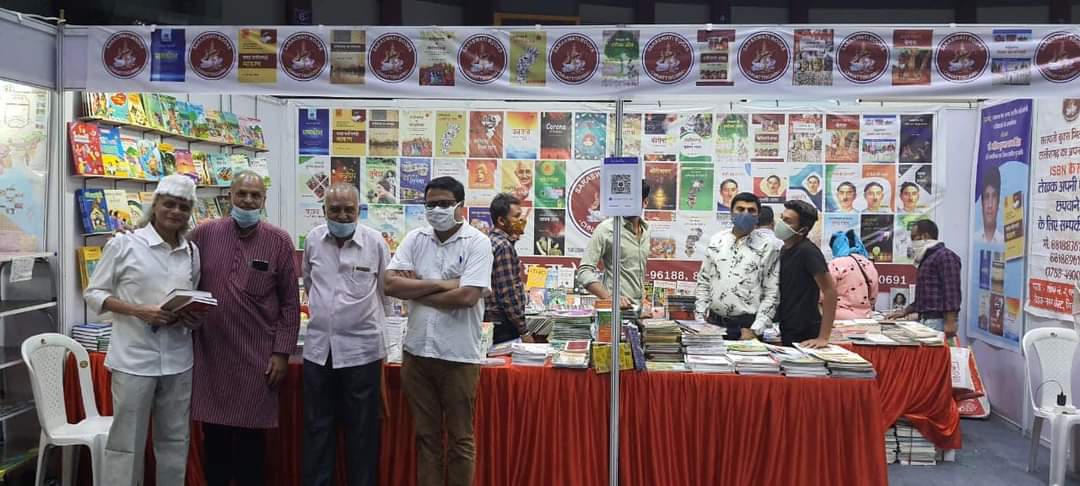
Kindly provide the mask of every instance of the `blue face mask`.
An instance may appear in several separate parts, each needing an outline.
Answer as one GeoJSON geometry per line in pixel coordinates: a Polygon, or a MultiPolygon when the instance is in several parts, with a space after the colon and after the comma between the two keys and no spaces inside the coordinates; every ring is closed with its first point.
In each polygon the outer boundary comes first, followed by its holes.
{"type": "Polygon", "coordinates": [[[233,206],[231,209],[230,215],[241,228],[248,228],[258,223],[262,217],[259,209],[252,210],[248,210],[233,206]]]}
{"type": "Polygon", "coordinates": [[[350,223],[343,223],[328,219],[327,220],[327,226],[330,233],[337,238],[346,238],[351,236],[354,234],[357,224],[355,221],[350,223]]]}
{"type": "Polygon", "coordinates": [[[732,218],[733,226],[736,233],[743,235],[748,234],[753,231],[756,226],[758,218],[757,215],[746,212],[741,213],[733,213],[732,218]]]}

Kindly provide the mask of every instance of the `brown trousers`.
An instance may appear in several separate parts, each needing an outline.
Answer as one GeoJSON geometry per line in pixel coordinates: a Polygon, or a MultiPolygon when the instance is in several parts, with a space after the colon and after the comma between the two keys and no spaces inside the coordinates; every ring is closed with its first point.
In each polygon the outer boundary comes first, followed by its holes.
{"type": "Polygon", "coordinates": [[[415,356],[405,352],[403,356],[402,375],[402,385],[413,415],[417,455],[417,485],[422,486],[472,486],[475,462],[475,444],[473,430],[476,393],[480,369],[479,365],[454,362],[438,359],[415,356]],[[448,451],[444,454],[444,424],[447,438],[448,451]]]}

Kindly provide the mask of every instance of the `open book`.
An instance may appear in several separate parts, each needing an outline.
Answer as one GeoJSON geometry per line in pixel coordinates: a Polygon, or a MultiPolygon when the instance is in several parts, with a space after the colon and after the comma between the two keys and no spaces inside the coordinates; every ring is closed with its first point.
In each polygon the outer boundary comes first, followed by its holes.
{"type": "Polygon", "coordinates": [[[173,312],[189,311],[198,312],[209,310],[211,308],[217,306],[217,300],[208,292],[196,290],[180,289],[173,289],[169,294],[161,305],[161,309],[173,312]]]}

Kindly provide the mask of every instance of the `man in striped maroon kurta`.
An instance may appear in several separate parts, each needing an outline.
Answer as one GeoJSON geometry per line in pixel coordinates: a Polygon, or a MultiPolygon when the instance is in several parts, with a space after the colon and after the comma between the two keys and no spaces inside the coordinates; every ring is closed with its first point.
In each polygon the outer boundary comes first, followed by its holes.
{"type": "Polygon", "coordinates": [[[278,427],[278,385],[286,372],[288,356],[295,351],[299,327],[299,295],[292,240],[286,231],[258,220],[266,196],[262,178],[249,171],[235,176],[231,191],[231,216],[202,224],[193,231],[190,240],[197,244],[202,254],[200,289],[213,293],[219,304],[207,316],[204,324],[194,335],[194,370],[191,407],[193,419],[203,423],[206,477],[209,486],[226,485],[234,478],[239,486],[264,484],[264,429],[278,427]]]}

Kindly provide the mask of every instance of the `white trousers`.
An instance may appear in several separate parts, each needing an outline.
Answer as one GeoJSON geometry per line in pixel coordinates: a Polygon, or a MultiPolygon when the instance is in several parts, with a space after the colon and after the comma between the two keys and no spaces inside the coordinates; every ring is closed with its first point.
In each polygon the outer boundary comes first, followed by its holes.
{"type": "Polygon", "coordinates": [[[114,371],[111,378],[114,415],[104,455],[104,484],[112,486],[138,486],[144,482],[144,455],[149,425],[153,416],[153,448],[156,461],[156,481],[159,486],[184,486],[190,438],[190,406],[192,379],[192,371],[163,376],[139,376],[114,371]]]}

